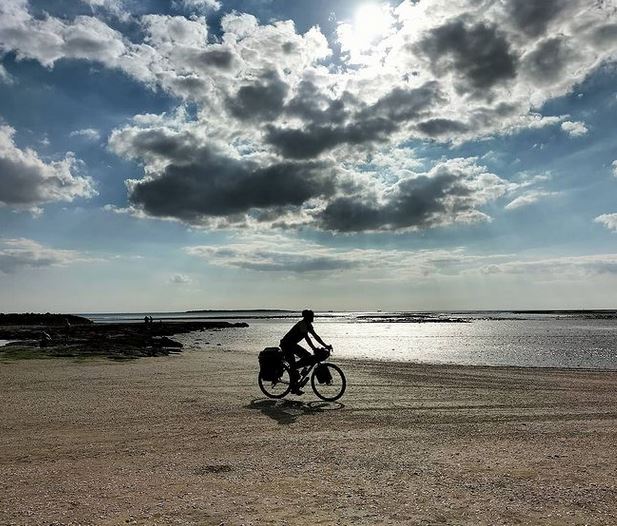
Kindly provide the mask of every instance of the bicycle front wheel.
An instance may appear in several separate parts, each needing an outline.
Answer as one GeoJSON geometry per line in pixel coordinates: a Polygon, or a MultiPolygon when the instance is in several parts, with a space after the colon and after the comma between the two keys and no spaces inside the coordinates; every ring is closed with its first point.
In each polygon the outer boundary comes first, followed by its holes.
{"type": "Polygon", "coordinates": [[[283,364],[283,371],[280,377],[274,381],[262,379],[261,372],[258,377],[258,383],[261,390],[267,397],[279,399],[287,395],[291,389],[291,379],[289,367],[285,364],[283,364]]]}
{"type": "Polygon", "coordinates": [[[316,395],[321,399],[325,401],[334,401],[342,397],[346,389],[346,379],[344,374],[338,366],[330,363],[325,363],[320,366],[323,367],[327,367],[331,377],[331,380],[326,383],[319,383],[316,374],[316,370],[313,371],[311,378],[311,386],[316,395]]]}

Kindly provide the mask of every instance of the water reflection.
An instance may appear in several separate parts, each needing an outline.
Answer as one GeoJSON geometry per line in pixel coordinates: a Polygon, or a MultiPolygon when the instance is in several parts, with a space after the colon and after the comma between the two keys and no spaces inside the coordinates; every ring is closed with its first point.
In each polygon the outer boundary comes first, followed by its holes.
{"type": "MultiPolygon", "coordinates": [[[[429,363],[452,363],[466,365],[493,365],[559,367],[580,367],[617,369],[616,341],[617,337],[617,322],[610,320],[572,320],[555,318],[532,320],[475,320],[470,323],[361,323],[348,321],[317,319],[316,323],[322,336],[334,345],[335,351],[334,357],[424,362],[429,363]]],[[[199,338],[208,342],[199,344],[199,348],[221,347],[225,349],[257,352],[267,346],[275,345],[288,328],[288,321],[252,319],[248,329],[217,331],[199,338]]]]}

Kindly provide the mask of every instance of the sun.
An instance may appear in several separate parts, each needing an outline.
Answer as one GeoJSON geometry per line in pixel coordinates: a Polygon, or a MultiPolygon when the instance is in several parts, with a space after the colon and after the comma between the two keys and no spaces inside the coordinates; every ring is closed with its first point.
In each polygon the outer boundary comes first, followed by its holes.
{"type": "Polygon", "coordinates": [[[390,15],[386,6],[375,3],[368,3],[359,7],[354,16],[353,27],[354,38],[360,46],[369,44],[379,37],[385,34],[389,29],[391,24],[390,15]]]}

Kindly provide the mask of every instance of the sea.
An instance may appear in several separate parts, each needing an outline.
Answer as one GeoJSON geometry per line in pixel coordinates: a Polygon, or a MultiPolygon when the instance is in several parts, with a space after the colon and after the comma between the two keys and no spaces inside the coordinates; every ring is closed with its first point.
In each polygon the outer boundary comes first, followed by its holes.
{"type": "MultiPolygon", "coordinates": [[[[493,366],[583,368],[617,370],[617,311],[483,311],[431,312],[380,312],[316,312],[314,328],[324,341],[334,346],[333,357],[438,364],[493,366]]],[[[266,347],[278,345],[279,340],[300,317],[298,312],[271,310],[247,311],[217,311],[81,314],[99,323],[143,321],[145,315],[152,316],[155,322],[223,320],[248,323],[249,327],[202,331],[176,336],[191,351],[205,351],[214,348],[257,353],[266,347]]]]}

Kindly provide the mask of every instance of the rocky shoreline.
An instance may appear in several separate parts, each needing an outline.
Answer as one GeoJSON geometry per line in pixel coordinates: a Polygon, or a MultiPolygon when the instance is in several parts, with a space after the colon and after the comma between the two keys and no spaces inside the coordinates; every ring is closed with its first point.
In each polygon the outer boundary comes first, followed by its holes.
{"type": "Polygon", "coordinates": [[[53,315],[44,322],[39,319],[33,320],[32,315],[22,315],[31,317],[23,319],[26,323],[15,324],[16,319],[11,319],[13,324],[3,324],[0,317],[0,340],[6,340],[10,342],[0,348],[0,360],[54,357],[105,357],[115,359],[127,359],[151,356],[163,356],[182,351],[182,344],[169,337],[174,335],[196,331],[206,331],[248,327],[247,323],[233,323],[222,321],[194,322],[177,321],[169,322],[131,323],[112,323],[96,324],[84,318],[53,315]]]}

